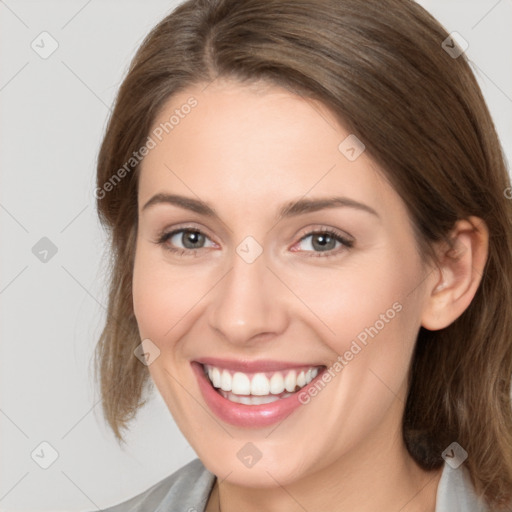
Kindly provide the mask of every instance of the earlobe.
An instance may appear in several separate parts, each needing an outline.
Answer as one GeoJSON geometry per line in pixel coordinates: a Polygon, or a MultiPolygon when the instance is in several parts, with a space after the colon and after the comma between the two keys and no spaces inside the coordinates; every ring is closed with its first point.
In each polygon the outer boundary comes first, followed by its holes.
{"type": "Polygon", "coordinates": [[[488,228],[482,219],[475,217],[470,217],[469,219],[459,220],[450,234],[450,244],[443,243],[439,245],[437,252],[438,257],[437,266],[433,271],[427,285],[425,302],[420,325],[430,330],[439,330],[453,323],[467,308],[473,299],[481,281],[488,255],[488,228]]]}

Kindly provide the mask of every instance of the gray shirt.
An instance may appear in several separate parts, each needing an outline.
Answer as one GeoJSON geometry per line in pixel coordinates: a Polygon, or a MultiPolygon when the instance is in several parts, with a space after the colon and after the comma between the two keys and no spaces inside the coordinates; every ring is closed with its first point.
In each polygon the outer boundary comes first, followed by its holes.
{"type": "MultiPolygon", "coordinates": [[[[142,493],[122,503],[104,510],[104,512],[204,512],[207,502],[215,481],[215,475],[208,471],[199,459],[195,459],[142,493]]],[[[484,504],[475,494],[468,472],[464,466],[454,469],[445,462],[438,487],[435,512],[488,512],[488,508],[484,504]]]]}

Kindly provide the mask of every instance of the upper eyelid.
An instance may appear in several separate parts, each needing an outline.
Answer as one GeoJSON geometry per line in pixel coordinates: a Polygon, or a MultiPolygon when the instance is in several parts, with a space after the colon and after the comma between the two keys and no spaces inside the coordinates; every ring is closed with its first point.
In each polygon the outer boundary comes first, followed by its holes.
{"type": "MultiPolygon", "coordinates": [[[[319,225],[319,227],[309,228],[305,228],[302,232],[299,239],[301,239],[309,235],[317,233],[329,232],[330,231],[344,238],[353,239],[352,235],[340,229],[324,225],[319,225]]],[[[211,238],[209,234],[207,229],[202,227],[197,227],[194,225],[186,225],[182,226],[174,227],[169,229],[165,228],[160,231],[160,235],[165,235],[174,234],[178,232],[185,231],[196,231],[201,233],[211,238]]]]}
{"type": "Polygon", "coordinates": [[[165,235],[169,236],[184,231],[192,231],[199,232],[204,235],[211,239],[213,238],[208,234],[208,230],[205,228],[192,225],[186,225],[182,226],[175,227],[168,229],[166,228],[162,229],[159,233],[160,236],[165,236],[165,235]]]}
{"type": "Polygon", "coordinates": [[[301,240],[305,237],[315,234],[324,233],[331,233],[341,238],[351,240],[355,239],[349,234],[340,229],[324,226],[320,226],[322,227],[309,228],[305,231],[300,236],[299,240],[301,240]]]}
{"type": "MultiPolygon", "coordinates": [[[[347,242],[353,244],[355,240],[350,234],[336,228],[321,225],[318,227],[310,228],[306,228],[293,244],[293,246],[307,238],[316,234],[328,233],[339,239],[340,243],[347,246],[347,242]]],[[[218,243],[202,228],[190,225],[186,225],[170,229],[167,232],[164,228],[158,238],[161,239],[165,237],[166,241],[180,232],[192,231],[190,232],[199,232],[215,244],[218,243]]],[[[203,249],[199,248],[197,249],[187,249],[193,251],[203,249]]],[[[304,251],[307,252],[317,252],[315,251],[304,251]]]]}

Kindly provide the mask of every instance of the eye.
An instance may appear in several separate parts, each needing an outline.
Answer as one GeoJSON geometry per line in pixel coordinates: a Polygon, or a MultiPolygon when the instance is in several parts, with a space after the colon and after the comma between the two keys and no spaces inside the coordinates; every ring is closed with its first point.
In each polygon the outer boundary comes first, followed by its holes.
{"type": "Polygon", "coordinates": [[[295,245],[293,250],[316,253],[318,254],[310,254],[313,256],[328,256],[338,254],[340,248],[350,248],[354,246],[354,241],[349,239],[337,232],[331,229],[322,229],[310,232],[305,236],[295,245]],[[294,248],[298,246],[298,250],[294,248]],[[325,254],[319,254],[317,253],[327,253],[325,254]]]}
{"type": "Polygon", "coordinates": [[[196,250],[208,247],[213,247],[216,245],[202,232],[195,228],[182,228],[167,233],[163,233],[158,239],[156,243],[163,245],[169,250],[173,252],[178,252],[182,254],[189,252],[192,253],[196,250]]]}
{"type": "MultiPolygon", "coordinates": [[[[326,256],[337,255],[341,250],[353,247],[354,241],[331,229],[324,228],[312,231],[303,236],[299,241],[291,250],[295,252],[299,252],[312,253],[308,256],[326,256]]],[[[165,247],[165,249],[180,255],[189,255],[194,256],[197,250],[217,246],[207,235],[197,228],[182,228],[162,233],[155,242],[156,243],[165,247]]]]}

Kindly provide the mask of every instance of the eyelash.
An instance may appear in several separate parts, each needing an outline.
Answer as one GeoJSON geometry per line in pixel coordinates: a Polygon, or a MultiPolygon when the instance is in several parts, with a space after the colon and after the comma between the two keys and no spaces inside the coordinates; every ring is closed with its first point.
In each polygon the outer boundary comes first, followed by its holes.
{"type": "MultiPolygon", "coordinates": [[[[345,237],[335,230],[331,228],[321,228],[309,231],[303,236],[301,237],[297,243],[302,241],[311,236],[318,234],[327,235],[336,241],[341,243],[344,249],[351,249],[354,245],[354,241],[345,237]]],[[[210,238],[202,231],[194,227],[184,227],[168,232],[162,232],[154,243],[164,246],[173,236],[179,233],[189,232],[198,233],[208,238],[210,238]]],[[[178,248],[170,246],[166,246],[165,249],[179,256],[189,256],[194,257],[203,248],[193,249],[188,249],[178,248]]],[[[332,257],[338,255],[340,248],[327,251],[304,251],[307,255],[307,257],[332,257]]]]}

